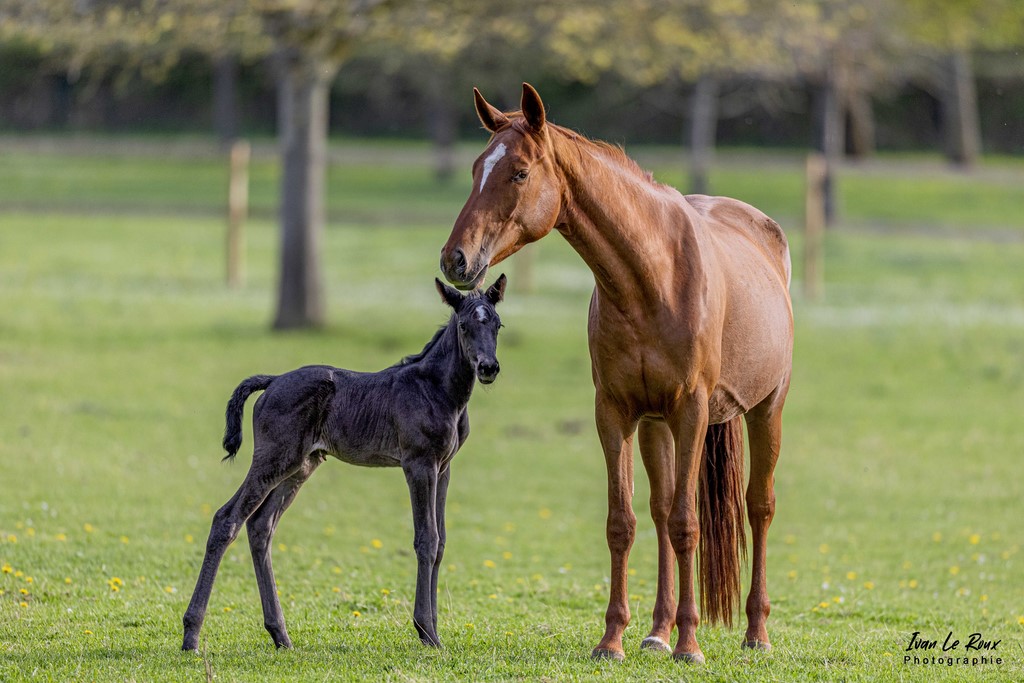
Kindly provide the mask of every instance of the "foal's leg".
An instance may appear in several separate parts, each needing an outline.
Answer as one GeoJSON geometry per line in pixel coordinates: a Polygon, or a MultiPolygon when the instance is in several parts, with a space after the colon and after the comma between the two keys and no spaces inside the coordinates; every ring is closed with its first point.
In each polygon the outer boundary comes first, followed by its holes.
{"type": "Polygon", "coordinates": [[[303,483],[308,479],[322,461],[318,456],[307,457],[301,469],[276,487],[246,523],[249,543],[263,610],[265,628],[270,634],[276,647],[291,647],[291,642],[286,630],[285,621],[281,608],[272,566],[271,551],[272,539],[279,521],[284,512],[291,504],[303,483]]]}
{"type": "Polygon", "coordinates": [[[747,513],[752,533],[752,549],[751,586],[746,603],[748,625],[743,646],[756,649],[770,649],[770,643],[765,624],[770,611],[766,580],[767,535],[775,510],[774,479],[773,473],[780,452],[781,440],[781,416],[786,387],[784,386],[748,413],[746,417],[750,447],[750,474],[746,496],[747,513]]]}
{"type": "Polygon", "coordinates": [[[283,470],[274,458],[274,454],[261,455],[261,451],[257,450],[251,467],[239,489],[225,505],[218,510],[214,517],[200,574],[190,602],[183,619],[184,631],[182,650],[197,650],[199,635],[218,568],[226,549],[236,538],[245,522],[262,503],[270,491],[292,473],[287,470],[283,470]]]}
{"type": "Polygon", "coordinates": [[[609,604],[606,613],[606,631],[592,653],[593,658],[625,659],[622,643],[623,633],[630,620],[627,587],[628,556],[635,536],[636,518],[632,508],[633,482],[633,435],[637,423],[623,417],[617,409],[599,395],[596,404],[596,419],[599,436],[605,456],[608,479],[608,513],[606,525],[606,534],[611,560],[609,604]]]}
{"type": "Polygon", "coordinates": [[[650,509],[658,540],[658,572],[657,595],[653,612],[652,632],[640,643],[643,649],[671,652],[670,639],[674,625],[676,608],[675,589],[675,570],[676,560],[668,532],[668,520],[672,507],[675,485],[675,470],[673,438],[670,429],[663,422],[641,421],[638,432],[639,448],[650,483],[650,509]]]}
{"type": "Polygon", "coordinates": [[[680,592],[675,624],[679,628],[678,640],[673,653],[673,658],[692,663],[704,663],[704,657],[696,638],[696,631],[699,621],[699,614],[694,583],[695,575],[695,557],[699,539],[699,523],[696,505],[696,493],[704,440],[708,424],[707,395],[696,391],[686,402],[671,422],[676,442],[676,476],[675,499],[668,525],[671,542],[676,553],[680,571],[680,592]]]}
{"type": "Polygon", "coordinates": [[[417,577],[413,617],[416,630],[422,642],[431,646],[440,646],[435,627],[436,616],[434,610],[437,595],[431,596],[430,591],[436,586],[434,575],[439,542],[439,538],[435,508],[437,498],[438,476],[436,465],[432,458],[415,458],[409,460],[403,467],[410,493],[414,527],[414,548],[417,559],[417,577]]]}
{"type": "Polygon", "coordinates": [[[450,477],[450,463],[438,476],[435,503],[436,526],[438,535],[438,544],[433,569],[430,592],[431,602],[432,624],[435,635],[437,632],[438,605],[437,600],[438,577],[444,553],[446,540],[445,510],[447,493],[450,477]]]}

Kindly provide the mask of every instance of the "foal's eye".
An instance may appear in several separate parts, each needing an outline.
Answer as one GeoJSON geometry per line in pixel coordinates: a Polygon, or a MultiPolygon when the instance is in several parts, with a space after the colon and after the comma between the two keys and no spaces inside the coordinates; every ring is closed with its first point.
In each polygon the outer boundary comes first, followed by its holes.
{"type": "Polygon", "coordinates": [[[523,169],[516,172],[512,177],[512,181],[515,183],[521,183],[525,181],[528,175],[528,170],[523,169]]]}

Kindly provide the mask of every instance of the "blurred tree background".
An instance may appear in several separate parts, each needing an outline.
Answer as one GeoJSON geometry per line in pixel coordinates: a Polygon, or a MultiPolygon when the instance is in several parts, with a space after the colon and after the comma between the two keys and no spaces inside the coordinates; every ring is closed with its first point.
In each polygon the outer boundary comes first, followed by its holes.
{"type": "Polygon", "coordinates": [[[323,67],[321,77],[330,85],[329,122],[331,134],[434,138],[441,143],[475,135],[478,126],[465,93],[475,84],[497,100],[518,94],[518,80],[537,82],[552,110],[593,136],[632,142],[823,147],[825,113],[837,116],[840,153],[864,155],[875,149],[944,149],[952,161],[971,164],[978,152],[1024,153],[1024,4],[1014,0],[646,0],[624,3],[570,0],[554,5],[533,0],[516,3],[420,0],[348,0],[332,2],[289,0],[6,0],[0,6],[0,127],[6,131],[215,132],[221,136],[275,134],[280,116],[277,99],[282,54],[298,47],[323,67]]]}
{"type": "MultiPolygon", "coordinates": [[[[0,5],[0,132],[211,133],[225,143],[239,136],[278,136],[281,153],[281,274],[275,327],[319,326],[324,321],[317,251],[324,222],[323,187],[328,135],[430,138],[435,144],[437,177],[443,182],[454,173],[453,147],[460,138],[480,139],[468,93],[477,85],[497,104],[514,109],[520,80],[538,86],[554,118],[591,136],[622,143],[661,143],[685,147],[692,191],[713,192],[708,175],[716,145],[816,148],[833,168],[843,156],[863,158],[878,150],[941,150],[950,163],[969,171],[982,153],[1024,154],[1024,4],[1018,0],[634,0],[630,2],[447,0],[5,0],[0,5]]],[[[826,179],[826,211],[832,212],[831,181],[826,179]]]]}

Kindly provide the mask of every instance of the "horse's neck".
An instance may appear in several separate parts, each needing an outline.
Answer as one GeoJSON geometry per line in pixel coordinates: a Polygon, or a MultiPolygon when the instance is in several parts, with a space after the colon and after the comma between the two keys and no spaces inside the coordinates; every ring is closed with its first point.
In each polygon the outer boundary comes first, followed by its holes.
{"type": "Polygon", "coordinates": [[[463,355],[458,340],[457,322],[453,316],[442,334],[418,362],[435,376],[438,384],[444,388],[446,394],[455,405],[463,407],[468,403],[475,381],[475,377],[472,366],[463,355]]]}
{"type": "Polygon", "coordinates": [[[656,185],[622,160],[601,149],[587,146],[581,152],[568,152],[579,160],[562,166],[568,193],[565,220],[559,230],[592,270],[597,286],[612,301],[664,301],[669,297],[680,254],[680,234],[665,224],[669,203],[673,201],[666,189],[656,185]]]}

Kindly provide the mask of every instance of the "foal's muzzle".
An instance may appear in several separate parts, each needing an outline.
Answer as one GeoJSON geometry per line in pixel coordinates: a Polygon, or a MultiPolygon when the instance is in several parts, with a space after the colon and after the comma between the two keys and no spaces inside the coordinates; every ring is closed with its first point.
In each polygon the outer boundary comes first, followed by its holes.
{"type": "Polygon", "coordinates": [[[477,368],[477,376],[480,383],[485,384],[493,383],[500,371],[500,367],[496,360],[493,362],[481,362],[477,368]]]}

